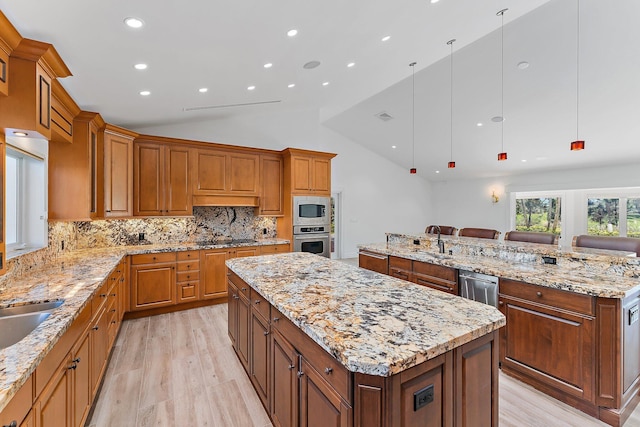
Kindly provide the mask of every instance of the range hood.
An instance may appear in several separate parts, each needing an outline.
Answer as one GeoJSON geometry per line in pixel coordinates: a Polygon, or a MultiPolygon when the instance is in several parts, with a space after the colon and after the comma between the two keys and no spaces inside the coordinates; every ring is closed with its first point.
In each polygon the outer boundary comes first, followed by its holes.
{"type": "Polygon", "coordinates": [[[192,201],[193,206],[219,206],[234,207],[238,206],[259,207],[259,196],[227,195],[220,194],[222,195],[194,195],[192,201]]]}

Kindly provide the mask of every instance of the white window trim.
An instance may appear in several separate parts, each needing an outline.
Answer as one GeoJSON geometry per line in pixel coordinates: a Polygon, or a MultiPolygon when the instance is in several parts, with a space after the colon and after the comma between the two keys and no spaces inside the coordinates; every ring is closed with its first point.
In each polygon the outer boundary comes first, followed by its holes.
{"type": "Polygon", "coordinates": [[[23,161],[24,163],[24,156],[21,152],[8,147],[6,149],[6,156],[16,159],[16,179],[17,183],[16,194],[16,204],[18,208],[18,214],[16,217],[16,242],[11,244],[6,244],[6,250],[8,255],[12,252],[24,248],[26,245],[23,239],[23,222],[21,212],[24,206],[23,196],[24,170],[23,161]]]}
{"type": "Polygon", "coordinates": [[[553,190],[555,191],[542,191],[510,192],[510,212],[509,216],[510,226],[510,230],[516,230],[516,199],[529,198],[555,198],[559,197],[561,200],[561,213],[560,217],[561,227],[560,242],[566,241],[565,236],[566,230],[565,219],[567,216],[567,205],[566,201],[567,197],[567,192],[565,191],[553,190]]]}
{"type": "Polygon", "coordinates": [[[584,208],[583,212],[584,220],[584,234],[588,234],[588,229],[587,225],[588,221],[588,200],[593,198],[604,199],[619,199],[619,204],[618,208],[619,214],[618,220],[619,224],[619,236],[623,237],[627,237],[627,199],[632,198],[640,198],[640,187],[631,187],[627,188],[613,188],[589,190],[584,191],[584,195],[582,199],[584,208]]]}

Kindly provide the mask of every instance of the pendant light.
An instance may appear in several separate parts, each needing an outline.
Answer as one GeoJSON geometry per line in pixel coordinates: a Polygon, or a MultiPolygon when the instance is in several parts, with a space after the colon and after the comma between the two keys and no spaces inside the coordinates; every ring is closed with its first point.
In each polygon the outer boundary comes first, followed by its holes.
{"type": "Polygon", "coordinates": [[[455,168],[455,161],[453,161],[453,44],[457,39],[450,39],[447,43],[450,47],[450,160],[448,163],[448,168],[455,168]]]}
{"type": "Polygon", "coordinates": [[[570,147],[571,151],[576,151],[585,149],[585,141],[579,139],[579,87],[580,89],[579,81],[580,37],[580,0],[577,0],[577,14],[576,47],[576,140],[570,143],[570,147]]]}
{"type": "Polygon", "coordinates": [[[418,62],[413,62],[408,65],[412,68],[412,166],[410,170],[410,174],[416,174],[417,170],[415,166],[415,66],[418,62]]]}
{"type": "Polygon", "coordinates": [[[500,118],[501,128],[501,151],[498,155],[498,161],[503,161],[507,160],[507,153],[504,149],[504,14],[508,9],[506,8],[499,11],[496,15],[501,17],[502,22],[501,25],[501,114],[500,118]]]}

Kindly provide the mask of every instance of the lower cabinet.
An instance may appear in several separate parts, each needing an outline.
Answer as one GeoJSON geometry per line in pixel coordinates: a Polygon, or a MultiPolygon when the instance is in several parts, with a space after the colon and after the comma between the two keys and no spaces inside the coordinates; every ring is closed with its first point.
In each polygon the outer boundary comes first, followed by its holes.
{"type": "Polygon", "coordinates": [[[272,375],[270,394],[270,415],[274,426],[281,427],[294,427],[298,425],[299,391],[298,371],[297,368],[299,358],[299,354],[291,344],[279,333],[277,329],[273,329],[271,335],[271,362],[270,371],[272,375]]]}
{"type": "Polygon", "coordinates": [[[300,370],[298,374],[300,377],[300,426],[305,427],[309,426],[328,427],[340,427],[347,426],[352,424],[352,412],[351,408],[329,384],[324,379],[304,357],[300,355],[300,370]]]}
{"type": "Polygon", "coordinates": [[[72,388],[70,370],[70,360],[67,358],[54,374],[38,399],[34,404],[36,423],[37,427],[66,427],[73,426],[72,399],[72,388]]]}
{"type": "Polygon", "coordinates": [[[264,407],[269,408],[268,396],[269,382],[270,339],[269,335],[270,331],[269,321],[262,316],[257,310],[252,309],[250,314],[251,318],[250,331],[251,331],[250,340],[250,359],[249,368],[250,378],[258,395],[262,402],[264,407]]]}
{"type": "Polygon", "coordinates": [[[91,343],[90,334],[88,330],[81,336],[72,353],[71,363],[69,366],[71,376],[72,394],[72,399],[73,427],[80,427],[84,425],[92,403],[93,394],[92,393],[93,389],[91,385],[91,359],[90,355],[91,343]]]}
{"type": "Polygon", "coordinates": [[[457,276],[457,272],[454,268],[393,256],[389,256],[389,269],[388,274],[394,277],[409,281],[438,290],[456,295],[459,295],[457,276]]]}
{"type": "Polygon", "coordinates": [[[176,253],[162,253],[158,254],[132,255],[131,260],[131,310],[135,311],[174,305],[176,301],[176,253]]]}
{"type": "Polygon", "coordinates": [[[227,287],[226,268],[225,261],[230,257],[228,249],[213,249],[209,250],[202,250],[200,256],[200,261],[202,277],[200,299],[206,299],[221,298],[227,294],[227,287]]]}
{"type": "Polygon", "coordinates": [[[368,251],[360,250],[359,255],[359,267],[363,268],[383,274],[389,274],[389,257],[386,255],[376,253],[368,251]]]}

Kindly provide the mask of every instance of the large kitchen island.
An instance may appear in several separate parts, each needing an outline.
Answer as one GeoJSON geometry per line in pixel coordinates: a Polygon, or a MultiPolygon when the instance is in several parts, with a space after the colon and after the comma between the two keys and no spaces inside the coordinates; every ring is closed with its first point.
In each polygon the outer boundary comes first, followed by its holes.
{"type": "Polygon", "coordinates": [[[275,425],[364,426],[498,425],[498,329],[506,324],[504,316],[495,308],[343,263],[304,253],[286,254],[228,260],[229,276],[229,335],[237,355],[248,374],[257,393],[275,425]]]}

